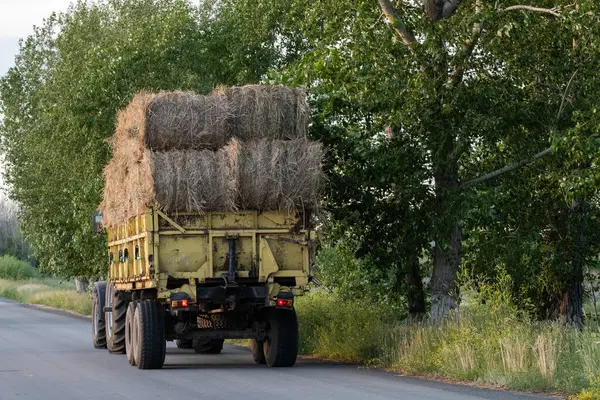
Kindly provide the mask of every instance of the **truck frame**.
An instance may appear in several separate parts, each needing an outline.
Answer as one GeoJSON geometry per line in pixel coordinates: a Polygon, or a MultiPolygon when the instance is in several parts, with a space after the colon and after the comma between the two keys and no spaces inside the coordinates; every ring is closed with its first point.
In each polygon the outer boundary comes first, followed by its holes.
{"type": "MultiPolygon", "coordinates": [[[[93,287],[93,343],[96,348],[107,348],[111,353],[126,354],[130,363],[141,369],[157,369],[164,365],[167,341],[175,341],[180,348],[192,348],[198,353],[220,353],[225,339],[249,339],[254,361],[273,367],[294,366],[298,350],[298,328],[293,299],[307,290],[312,259],[314,234],[309,213],[290,211],[245,211],[196,213],[185,212],[165,213],[157,207],[148,207],[145,212],[117,226],[106,228],[108,239],[108,278],[106,282],[96,282],[93,287]]],[[[101,215],[95,212],[94,231],[101,232],[101,215]]]]}

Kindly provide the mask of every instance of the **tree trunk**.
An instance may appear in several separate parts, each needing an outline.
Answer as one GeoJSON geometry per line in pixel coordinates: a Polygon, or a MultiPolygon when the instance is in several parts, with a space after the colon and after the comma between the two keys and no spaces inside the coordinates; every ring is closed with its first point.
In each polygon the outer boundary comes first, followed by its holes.
{"type": "Polygon", "coordinates": [[[414,257],[408,266],[406,273],[407,295],[407,303],[410,316],[416,319],[422,318],[426,312],[425,295],[422,280],[419,261],[418,257],[414,257]]]}
{"type": "Polygon", "coordinates": [[[564,294],[561,300],[560,309],[560,313],[567,323],[581,330],[583,326],[583,289],[581,281],[576,281],[571,283],[568,289],[564,294]]]}
{"type": "Polygon", "coordinates": [[[457,307],[458,297],[458,289],[456,283],[456,275],[461,261],[462,243],[462,225],[459,220],[457,208],[460,192],[458,177],[458,164],[445,165],[434,173],[436,194],[436,217],[438,225],[438,238],[435,242],[434,257],[434,265],[431,282],[431,305],[430,322],[437,325],[457,307]]]}
{"type": "Polygon", "coordinates": [[[462,240],[462,227],[460,223],[457,223],[447,246],[442,243],[436,243],[434,254],[434,267],[431,282],[431,305],[430,322],[433,324],[439,324],[453,310],[457,308],[458,302],[458,289],[456,283],[456,277],[461,258],[462,240]]]}
{"type": "Polygon", "coordinates": [[[87,279],[83,279],[77,278],[75,280],[76,289],[78,293],[85,293],[88,289],[88,287],[89,283],[87,279]]]}
{"type": "Polygon", "coordinates": [[[583,197],[579,197],[575,203],[575,210],[576,220],[580,223],[577,225],[579,230],[575,247],[576,251],[572,261],[573,268],[569,286],[562,299],[560,310],[567,323],[573,325],[579,329],[583,329],[583,267],[586,261],[586,242],[587,220],[587,200],[583,197]]]}

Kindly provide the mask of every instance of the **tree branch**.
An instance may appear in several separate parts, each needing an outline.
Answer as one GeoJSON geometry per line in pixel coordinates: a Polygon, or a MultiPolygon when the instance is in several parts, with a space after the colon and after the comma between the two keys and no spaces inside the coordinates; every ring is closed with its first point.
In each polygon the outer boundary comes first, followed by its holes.
{"type": "Polygon", "coordinates": [[[416,42],[416,39],[414,35],[402,20],[389,0],[379,0],[380,7],[387,20],[392,26],[397,34],[402,38],[404,44],[410,49],[412,43],[416,42]]]}
{"type": "Polygon", "coordinates": [[[550,147],[534,155],[532,158],[514,163],[508,165],[495,171],[489,173],[484,175],[477,178],[472,179],[462,184],[461,187],[464,188],[472,186],[486,181],[492,179],[521,167],[531,164],[538,159],[550,154],[554,151],[553,147],[550,147]]]}
{"type": "Polygon", "coordinates": [[[499,11],[504,11],[523,10],[542,13],[550,14],[557,17],[561,17],[562,15],[554,9],[542,8],[524,5],[513,5],[515,6],[511,6],[499,11]]]}
{"type": "MultiPolygon", "coordinates": [[[[471,37],[467,40],[463,46],[462,53],[457,55],[455,64],[451,75],[449,84],[452,87],[461,82],[465,71],[464,64],[471,56],[480,38],[483,29],[483,25],[481,22],[477,22],[473,25],[471,37]]],[[[476,13],[481,12],[482,4],[482,0],[476,0],[476,13]]]]}
{"type": "Polygon", "coordinates": [[[462,0],[446,0],[443,6],[442,17],[443,18],[445,19],[451,17],[454,13],[460,4],[462,0]]]}

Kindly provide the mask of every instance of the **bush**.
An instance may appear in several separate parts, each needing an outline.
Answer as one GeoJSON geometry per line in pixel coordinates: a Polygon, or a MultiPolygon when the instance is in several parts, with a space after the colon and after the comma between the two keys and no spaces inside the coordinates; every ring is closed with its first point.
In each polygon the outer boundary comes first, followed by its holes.
{"type": "Polygon", "coordinates": [[[577,395],[569,397],[569,400],[600,400],[600,376],[599,376],[592,380],[590,387],[584,389],[577,395]]]}
{"type": "Polygon", "coordinates": [[[299,322],[300,350],[301,354],[309,354],[325,358],[345,361],[370,363],[379,361],[384,354],[386,334],[386,326],[382,309],[363,301],[342,300],[336,293],[317,292],[305,297],[296,298],[296,308],[299,322]]]}
{"type": "Polygon", "coordinates": [[[12,256],[6,255],[0,258],[0,279],[19,280],[34,278],[39,276],[38,272],[28,263],[20,260],[12,256]]]}

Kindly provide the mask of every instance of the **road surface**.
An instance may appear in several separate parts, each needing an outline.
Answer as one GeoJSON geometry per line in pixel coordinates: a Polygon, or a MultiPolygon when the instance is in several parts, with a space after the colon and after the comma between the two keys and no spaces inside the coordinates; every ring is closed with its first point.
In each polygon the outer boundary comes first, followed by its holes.
{"type": "Polygon", "coordinates": [[[0,400],[38,399],[43,400],[133,400],[140,399],[257,400],[274,399],[297,400],[328,399],[358,400],[399,399],[449,400],[460,399],[519,399],[546,398],[448,384],[398,376],[380,371],[301,358],[295,368],[271,369],[254,363],[248,350],[233,346],[226,346],[222,355],[195,355],[192,350],[180,350],[169,343],[165,366],[163,370],[143,371],[129,365],[124,355],[111,355],[105,350],[95,350],[91,343],[91,327],[88,321],[65,315],[26,307],[8,300],[0,299],[0,400]]]}

